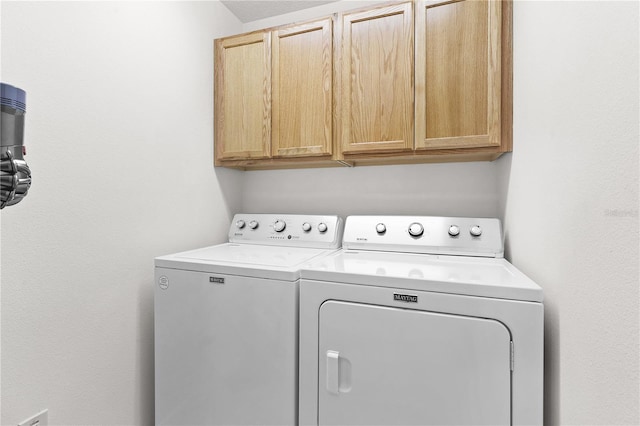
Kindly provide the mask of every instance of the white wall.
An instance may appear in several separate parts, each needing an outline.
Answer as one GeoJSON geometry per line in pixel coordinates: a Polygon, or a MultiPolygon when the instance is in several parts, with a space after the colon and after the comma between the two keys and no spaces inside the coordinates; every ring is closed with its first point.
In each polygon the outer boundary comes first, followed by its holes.
{"type": "MultiPolygon", "coordinates": [[[[537,281],[545,290],[546,330],[545,425],[640,425],[638,363],[639,357],[638,188],[639,100],[638,85],[638,2],[537,2],[515,1],[514,12],[514,152],[492,163],[481,163],[245,172],[242,210],[251,211],[335,212],[341,215],[371,213],[499,216],[505,220],[507,253],[510,260],[537,281]]],[[[351,7],[344,2],[245,25],[246,30],[310,19],[351,7]]]]}
{"type": "Polygon", "coordinates": [[[580,425],[593,424],[639,424],[639,291],[638,253],[639,117],[639,4],[635,2],[516,2],[514,10],[514,153],[498,161],[505,186],[504,191],[507,254],[515,264],[543,286],[546,299],[546,424],[580,425]]]}
{"type": "MultiPolygon", "coordinates": [[[[251,31],[287,24],[329,16],[335,13],[346,11],[350,11],[373,6],[380,4],[385,4],[390,2],[387,0],[339,0],[334,2],[289,13],[245,23],[243,27],[243,32],[251,31]]],[[[305,1],[303,0],[294,0],[297,1],[305,1]]]]}
{"type": "Polygon", "coordinates": [[[401,166],[372,166],[366,167],[260,171],[244,172],[243,210],[249,212],[277,212],[338,214],[344,216],[352,214],[400,214],[496,217],[500,210],[497,168],[493,163],[470,163],[428,164],[401,166]]]}
{"type": "Polygon", "coordinates": [[[153,424],[153,256],[224,241],[231,214],[239,209],[240,172],[212,167],[213,38],[241,31],[241,23],[217,2],[180,2],[2,2],[2,80],[27,90],[26,158],[33,172],[33,185],[28,197],[19,204],[2,210],[2,413],[0,424],[11,425],[47,407],[51,425],[94,424],[130,425],[153,424]]]}

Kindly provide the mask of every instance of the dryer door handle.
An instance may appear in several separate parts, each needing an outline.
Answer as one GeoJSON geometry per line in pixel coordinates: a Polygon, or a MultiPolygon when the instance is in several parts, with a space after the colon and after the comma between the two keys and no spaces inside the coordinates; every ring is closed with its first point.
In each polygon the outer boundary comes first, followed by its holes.
{"type": "Polygon", "coordinates": [[[339,380],[340,376],[339,365],[339,352],[330,350],[326,352],[326,372],[327,378],[326,384],[328,392],[335,394],[339,394],[339,380]]]}
{"type": "Polygon", "coordinates": [[[351,391],[352,384],[351,373],[352,368],[351,363],[348,359],[340,355],[339,351],[328,350],[326,353],[326,385],[328,392],[334,394],[347,393],[351,391]]]}

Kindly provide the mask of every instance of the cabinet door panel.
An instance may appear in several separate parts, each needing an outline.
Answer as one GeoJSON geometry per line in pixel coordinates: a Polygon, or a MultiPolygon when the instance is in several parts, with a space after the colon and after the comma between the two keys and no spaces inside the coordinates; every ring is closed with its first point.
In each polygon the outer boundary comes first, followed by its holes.
{"type": "Polygon", "coordinates": [[[264,158],[269,156],[271,137],[271,59],[270,32],[249,34],[216,41],[215,88],[215,117],[216,159],[233,159],[264,158]]]}
{"type": "Polygon", "coordinates": [[[501,52],[501,1],[475,1],[467,0],[444,3],[421,1],[416,22],[416,149],[429,149],[500,146],[501,52]]]}
{"type": "Polygon", "coordinates": [[[333,69],[332,20],[328,18],[324,20],[277,30],[273,32],[273,100],[272,153],[274,157],[286,157],[324,155],[330,155],[332,151],[332,79],[333,69]]]}
{"type": "Polygon", "coordinates": [[[342,23],[340,108],[340,117],[341,123],[339,135],[343,152],[348,153],[408,150],[412,148],[413,110],[413,20],[411,2],[372,10],[343,15],[342,23]]]}

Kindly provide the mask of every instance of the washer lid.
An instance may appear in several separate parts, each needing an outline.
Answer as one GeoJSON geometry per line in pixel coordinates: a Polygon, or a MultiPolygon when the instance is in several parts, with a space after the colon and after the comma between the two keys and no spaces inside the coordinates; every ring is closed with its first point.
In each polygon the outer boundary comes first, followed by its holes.
{"type": "Polygon", "coordinates": [[[301,272],[301,278],[305,279],[362,285],[394,287],[419,291],[425,291],[526,301],[542,302],[543,298],[542,289],[503,258],[477,258],[469,257],[383,252],[357,251],[343,250],[305,266],[301,272]]]}
{"type": "Polygon", "coordinates": [[[331,253],[335,250],[273,246],[247,244],[226,243],[155,258],[155,266],[159,267],[235,275],[294,281],[298,279],[300,267],[311,260],[323,255],[331,253]]]}

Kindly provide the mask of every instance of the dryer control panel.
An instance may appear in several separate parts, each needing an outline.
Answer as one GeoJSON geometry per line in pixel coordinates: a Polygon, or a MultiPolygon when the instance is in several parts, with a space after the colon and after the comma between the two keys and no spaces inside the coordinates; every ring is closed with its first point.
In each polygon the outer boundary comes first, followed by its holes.
{"type": "Polygon", "coordinates": [[[432,216],[349,216],[346,221],[343,241],[343,245],[345,249],[452,255],[458,255],[502,258],[504,253],[502,232],[500,221],[494,218],[436,217],[432,216]]]}
{"type": "Polygon", "coordinates": [[[229,232],[229,242],[314,248],[340,248],[342,240],[343,222],[340,217],[332,215],[303,215],[281,214],[241,214],[234,215],[229,232]]]}

